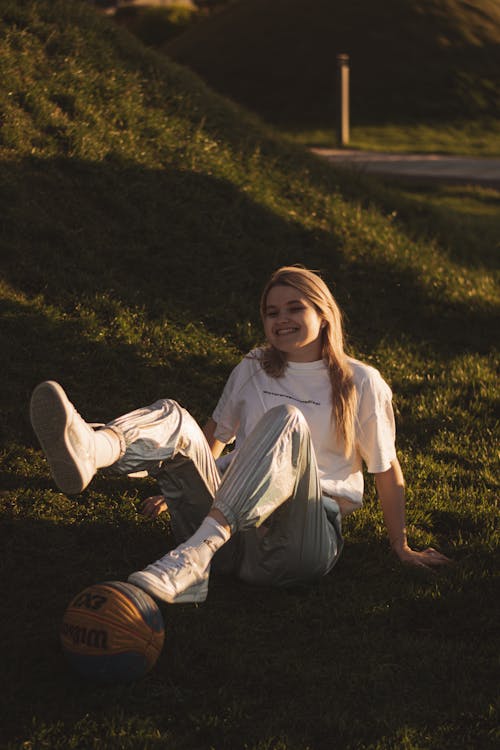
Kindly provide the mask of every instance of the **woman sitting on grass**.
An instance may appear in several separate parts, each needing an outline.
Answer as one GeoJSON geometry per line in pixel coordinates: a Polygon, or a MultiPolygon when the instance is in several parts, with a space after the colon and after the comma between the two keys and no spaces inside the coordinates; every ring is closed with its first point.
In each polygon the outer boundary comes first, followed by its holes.
{"type": "Polygon", "coordinates": [[[48,381],[37,386],[31,400],[32,423],[59,489],[71,495],[86,488],[99,467],[127,474],[145,470],[157,479],[162,494],[145,500],[143,511],[152,518],[168,508],[178,547],[144,569],[131,575],[127,580],[168,603],[205,601],[211,567],[233,573],[250,584],[285,586],[314,580],[330,572],[342,550],[341,517],[361,506],[363,491],[363,460],[375,479],[391,547],[402,562],[425,567],[446,564],[448,558],[431,548],[419,552],[409,547],[406,536],[404,479],[395,452],[395,431],[390,389],[375,369],[347,356],[344,350],[341,313],[327,286],[318,275],[301,267],[282,267],[273,274],[262,295],[261,312],[268,346],[250,352],[232,372],[211,418],[202,431],[187,411],[174,401],[166,398],[114,420],[96,431],[80,417],[57,382],[48,381]],[[224,446],[236,439],[235,450],[221,457],[224,446]]]}

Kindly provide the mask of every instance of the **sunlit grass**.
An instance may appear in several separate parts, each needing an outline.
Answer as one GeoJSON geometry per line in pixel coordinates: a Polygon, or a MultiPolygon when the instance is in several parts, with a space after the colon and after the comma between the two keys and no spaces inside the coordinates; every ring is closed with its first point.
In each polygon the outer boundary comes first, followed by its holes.
{"type": "MultiPolygon", "coordinates": [[[[500,126],[498,120],[470,120],[464,121],[421,122],[398,124],[359,125],[352,122],[348,147],[353,149],[394,153],[451,154],[474,157],[487,157],[500,158],[500,126]]],[[[330,128],[299,130],[286,133],[292,140],[305,146],[319,146],[327,148],[338,148],[338,136],[336,123],[332,121],[330,128]]]]}

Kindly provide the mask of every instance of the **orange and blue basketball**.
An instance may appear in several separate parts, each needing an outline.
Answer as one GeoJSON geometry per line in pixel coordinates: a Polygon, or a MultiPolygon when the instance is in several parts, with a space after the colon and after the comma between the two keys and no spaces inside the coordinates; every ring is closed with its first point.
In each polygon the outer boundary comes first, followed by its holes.
{"type": "Polygon", "coordinates": [[[91,585],[72,599],[64,615],[60,633],[63,651],[72,668],[83,677],[102,683],[129,682],[140,678],[153,668],[162,650],[164,639],[164,623],[162,615],[154,600],[145,592],[133,585],[118,581],[111,581],[91,585]]]}

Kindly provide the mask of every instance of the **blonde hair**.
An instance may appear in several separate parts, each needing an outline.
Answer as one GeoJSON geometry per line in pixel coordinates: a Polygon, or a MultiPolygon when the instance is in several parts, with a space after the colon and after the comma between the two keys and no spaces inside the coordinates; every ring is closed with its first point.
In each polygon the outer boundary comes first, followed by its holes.
{"type": "MultiPolygon", "coordinates": [[[[291,286],[298,290],[315,308],[324,323],[321,333],[322,337],[321,355],[328,368],[332,389],[332,418],[335,425],[337,437],[343,445],[345,455],[349,455],[353,450],[355,442],[355,417],[357,400],[352,371],[344,346],[344,334],[342,313],[328,287],[317,273],[299,266],[284,266],[274,272],[263,290],[260,307],[261,315],[264,321],[268,293],[274,286],[291,286]]],[[[283,375],[287,362],[286,355],[268,343],[262,354],[262,367],[272,377],[279,377],[283,375]]]]}

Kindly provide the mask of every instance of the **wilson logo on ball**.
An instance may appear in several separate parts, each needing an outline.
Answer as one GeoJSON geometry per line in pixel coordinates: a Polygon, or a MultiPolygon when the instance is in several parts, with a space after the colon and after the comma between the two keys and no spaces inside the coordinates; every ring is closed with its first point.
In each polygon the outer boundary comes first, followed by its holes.
{"type": "Polygon", "coordinates": [[[61,629],[61,638],[70,640],[75,645],[86,645],[92,648],[103,649],[107,649],[107,632],[104,630],[86,629],[88,628],[72,625],[67,622],[63,622],[61,629]]]}

